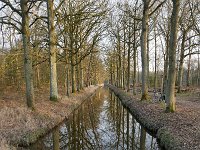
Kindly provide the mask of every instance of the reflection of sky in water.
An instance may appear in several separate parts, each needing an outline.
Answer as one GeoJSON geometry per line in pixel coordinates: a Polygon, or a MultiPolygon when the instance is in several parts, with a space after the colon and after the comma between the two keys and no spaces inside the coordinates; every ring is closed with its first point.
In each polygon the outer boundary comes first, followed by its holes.
{"type": "Polygon", "coordinates": [[[115,136],[116,134],[114,130],[113,129],[113,123],[109,119],[107,109],[109,108],[109,104],[107,100],[107,97],[104,97],[103,107],[102,105],[101,109],[104,110],[100,113],[99,118],[98,131],[101,141],[101,143],[104,143],[104,145],[108,145],[112,144],[113,141],[114,143],[115,136]]]}
{"type": "MultiPolygon", "coordinates": [[[[70,117],[69,121],[64,123],[60,126],[58,131],[60,134],[58,141],[59,141],[60,149],[73,149],[71,150],[82,149],[109,150],[113,150],[117,149],[121,150],[128,149],[134,149],[139,150],[141,145],[140,140],[141,142],[140,134],[141,136],[141,126],[132,116],[127,110],[123,108],[120,101],[113,94],[109,93],[107,89],[101,89],[97,92],[96,96],[82,105],[81,110],[74,112],[75,116],[70,117]]],[[[42,146],[45,149],[53,149],[53,134],[51,133],[43,139],[36,143],[37,149],[41,149],[42,146]]],[[[147,150],[153,150],[158,149],[157,143],[155,138],[145,132],[146,134],[145,146],[147,150]]]]}

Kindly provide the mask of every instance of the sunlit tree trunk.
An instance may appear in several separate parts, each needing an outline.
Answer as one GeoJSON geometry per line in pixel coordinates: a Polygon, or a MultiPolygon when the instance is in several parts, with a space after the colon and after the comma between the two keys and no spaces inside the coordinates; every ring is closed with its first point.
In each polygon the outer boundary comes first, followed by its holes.
{"type": "Polygon", "coordinates": [[[27,5],[28,5],[28,0],[21,0],[20,2],[22,13],[22,35],[23,39],[24,57],[24,65],[25,73],[26,91],[26,96],[27,106],[33,108],[34,108],[34,95],[33,78],[32,60],[32,51],[30,45],[30,37],[29,22],[28,9],[29,9],[27,5]]]}
{"type": "Polygon", "coordinates": [[[169,52],[169,64],[168,81],[166,97],[166,112],[174,112],[175,110],[175,78],[176,70],[175,66],[176,62],[176,53],[177,41],[178,23],[178,16],[180,5],[180,0],[172,0],[173,4],[173,9],[171,17],[171,31],[170,35],[169,52]]]}
{"type": "Polygon", "coordinates": [[[48,17],[48,22],[49,38],[49,51],[50,67],[50,100],[55,101],[57,101],[58,97],[57,79],[57,75],[56,60],[56,37],[54,21],[55,15],[53,7],[53,0],[49,0],[47,1],[48,17]]]}
{"type": "Polygon", "coordinates": [[[149,2],[151,1],[147,0],[143,0],[144,7],[143,10],[142,27],[141,40],[141,51],[142,67],[142,95],[141,100],[147,100],[148,98],[148,70],[147,72],[148,68],[148,65],[147,50],[148,30],[149,14],[149,2]]]}

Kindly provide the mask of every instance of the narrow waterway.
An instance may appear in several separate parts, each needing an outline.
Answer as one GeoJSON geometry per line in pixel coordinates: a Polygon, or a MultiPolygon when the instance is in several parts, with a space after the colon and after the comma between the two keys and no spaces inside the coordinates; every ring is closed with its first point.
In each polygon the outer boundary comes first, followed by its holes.
{"type": "Polygon", "coordinates": [[[70,116],[69,120],[65,122],[60,126],[55,129],[49,134],[45,137],[30,147],[28,149],[41,150],[48,150],[52,149],[57,150],[61,149],[62,150],[119,150],[155,150],[159,149],[156,139],[146,132],[144,128],[140,125],[128,111],[127,109],[123,107],[120,101],[108,88],[102,88],[97,91],[95,95],[86,101],[70,116]]]}

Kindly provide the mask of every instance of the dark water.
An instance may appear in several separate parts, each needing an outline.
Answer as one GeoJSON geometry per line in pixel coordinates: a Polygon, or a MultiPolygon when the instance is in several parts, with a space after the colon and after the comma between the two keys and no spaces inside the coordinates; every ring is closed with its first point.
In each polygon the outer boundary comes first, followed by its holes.
{"type": "Polygon", "coordinates": [[[29,149],[43,150],[48,150],[52,149],[56,150],[60,149],[65,150],[123,150],[155,150],[159,149],[155,138],[148,134],[145,130],[134,118],[121,104],[120,100],[111,92],[107,88],[102,88],[97,91],[94,97],[88,100],[77,110],[72,115],[67,122],[65,122],[54,130],[48,135],[30,147],[29,149]]]}

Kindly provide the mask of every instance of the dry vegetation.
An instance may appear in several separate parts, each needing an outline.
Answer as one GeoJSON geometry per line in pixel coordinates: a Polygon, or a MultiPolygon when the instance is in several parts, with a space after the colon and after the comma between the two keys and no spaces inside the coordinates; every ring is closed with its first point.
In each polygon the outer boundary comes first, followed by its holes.
{"type": "MultiPolygon", "coordinates": [[[[36,94],[36,101],[35,110],[28,109],[26,105],[24,96],[23,91],[19,92],[14,91],[6,90],[0,96],[0,137],[1,141],[0,145],[0,149],[6,150],[7,149],[15,149],[11,145],[17,146],[18,145],[27,145],[35,141],[39,137],[44,134],[50,129],[66,118],[81,102],[92,94],[99,86],[91,86],[78,93],[71,95],[69,98],[65,96],[60,96],[59,101],[55,102],[49,101],[49,97],[47,89],[43,88],[35,92],[36,94]]],[[[64,95],[64,91],[60,91],[61,95],[64,95]]]]}
{"type": "Polygon", "coordinates": [[[110,86],[117,96],[121,99],[123,104],[132,112],[136,119],[144,125],[148,129],[155,134],[160,143],[165,149],[178,150],[199,150],[200,148],[200,93],[199,89],[194,90],[187,93],[177,94],[177,109],[175,113],[165,113],[165,107],[162,106],[160,102],[141,101],[138,97],[131,96],[131,94],[127,94],[124,92],[112,86],[110,86]]]}

